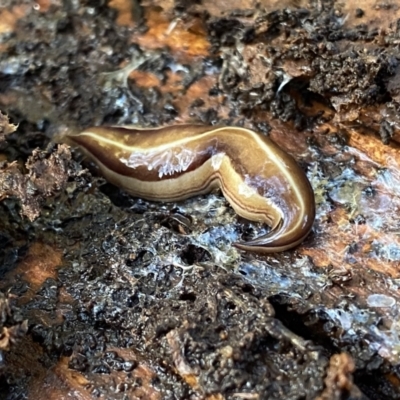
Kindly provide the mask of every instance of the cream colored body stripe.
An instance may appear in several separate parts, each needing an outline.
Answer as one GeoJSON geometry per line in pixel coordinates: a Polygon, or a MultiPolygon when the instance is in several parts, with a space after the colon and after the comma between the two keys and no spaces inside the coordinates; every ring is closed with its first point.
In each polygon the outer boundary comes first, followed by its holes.
{"type": "MultiPolygon", "coordinates": [[[[253,241],[238,244],[238,247],[248,250],[265,251],[281,251],[299,243],[309,233],[315,214],[313,193],[305,175],[289,156],[267,139],[262,138],[259,134],[248,129],[233,127],[210,128],[193,135],[187,136],[154,146],[143,147],[127,145],[120,140],[128,134],[129,130],[139,130],[135,127],[126,127],[128,133],[124,134],[120,132],[115,133],[115,140],[104,136],[89,129],[77,135],[71,135],[70,140],[75,137],[92,139],[99,144],[99,149],[109,146],[122,152],[131,153],[133,158],[135,154],[160,153],[176,149],[183,149],[189,146],[192,142],[201,140],[205,144],[207,139],[211,139],[219,133],[226,131],[239,133],[249,139],[249,146],[255,146],[265,154],[265,159],[270,161],[278,169],[281,180],[286,181],[292,193],[293,209],[296,214],[288,219],[281,208],[270,199],[257,194],[254,195],[254,200],[240,200],[237,189],[229,186],[222,189],[225,195],[238,213],[246,218],[257,220],[257,212],[264,213],[268,210],[257,209],[262,202],[267,203],[270,208],[275,210],[269,220],[273,222],[273,232],[253,241]],[[284,237],[288,238],[286,243],[284,237]]],[[[117,185],[136,195],[140,193],[144,198],[157,199],[157,194],[151,194],[157,188],[163,188],[162,182],[142,182],[132,177],[125,177],[114,172],[88,151],[89,155],[98,162],[106,178],[108,177],[117,185]]],[[[216,168],[212,169],[213,157],[211,155],[209,165],[197,167],[202,173],[201,179],[205,180],[215,173],[221,183],[234,186],[239,184],[246,184],[245,179],[236,173],[230,159],[223,163],[220,168],[224,169],[216,174],[216,168]],[[226,182],[223,177],[227,177],[226,182]]],[[[185,189],[181,184],[189,185],[194,181],[187,178],[196,175],[196,170],[188,172],[183,171],[182,175],[169,181],[177,181],[177,187],[185,189]]],[[[169,197],[175,199],[184,198],[178,190],[174,196],[169,197]]],[[[141,129],[133,135],[146,135],[146,129],[141,129]]],[[[100,128],[110,134],[114,133],[113,128],[100,128]]],[[[198,190],[203,193],[206,189],[199,186],[198,190]]],[[[172,131],[174,127],[160,128],[160,130],[168,129],[172,131]]],[[[231,142],[227,139],[225,145],[229,147],[231,142]]],[[[261,178],[268,182],[268,175],[261,178]]],[[[186,134],[191,126],[185,126],[186,134]]],[[[81,148],[85,149],[85,144],[80,143],[81,148]]],[[[196,194],[196,190],[188,192],[196,194]]],[[[165,131],[166,139],[169,133],[165,131]]],[[[166,175],[164,180],[170,179],[166,175]]],[[[225,136],[229,139],[229,133],[225,136]]],[[[250,158],[249,163],[253,162],[250,158]]],[[[221,136],[217,137],[221,140],[221,136]]]]}
{"type": "MultiPolygon", "coordinates": [[[[205,133],[185,138],[158,146],[156,148],[144,149],[142,147],[130,146],[103,137],[96,133],[88,131],[84,131],[80,134],[81,136],[85,135],[96,139],[100,142],[106,143],[118,147],[119,149],[127,151],[133,154],[138,153],[154,152],[156,150],[159,152],[165,151],[173,147],[182,146],[182,147],[193,141],[198,140],[200,135],[203,139],[206,136],[214,136],[217,132],[225,130],[227,128],[217,128],[205,133]]],[[[264,151],[266,154],[266,158],[271,159],[277,166],[278,164],[280,170],[294,191],[298,200],[302,214],[304,215],[305,205],[301,195],[301,193],[297,184],[290,174],[287,167],[281,159],[275,155],[273,151],[261,140],[258,134],[250,130],[242,128],[230,127],[229,130],[244,132],[252,137],[264,151]]],[[[293,227],[293,230],[297,228],[301,220],[299,220],[298,224],[293,227]]],[[[276,207],[276,205],[270,202],[271,206],[276,207]]],[[[145,131],[145,129],[141,129],[140,130],[145,131]]]]}

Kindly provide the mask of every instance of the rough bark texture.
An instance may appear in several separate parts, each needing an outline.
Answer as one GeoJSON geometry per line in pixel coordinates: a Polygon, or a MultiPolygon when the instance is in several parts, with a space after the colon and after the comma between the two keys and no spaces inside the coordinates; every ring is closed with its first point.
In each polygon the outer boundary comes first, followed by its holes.
{"type": "Polygon", "coordinates": [[[0,398],[147,399],[400,399],[399,351],[400,171],[399,76],[400,8],[396,2],[338,2],[331,0],[307,1],[204,0],[200,1],[91,1],[71,2],[14,0],[0,9],[0,156],[0,290],[8,295],[0,298],[0,398]],[[264,256],[238,252],[231,244],[239,238],[257,236],[263,227],[238,218],[219,193],[174,204],[156,204],[132,198],[81,167],[81,156],[64,145],[47,145],[64,131],[100,124],[132,124],[149,127],[183,122],[246,126],[267,135],[293,155],[306,172],[314,189],[318,208],[313,233],[296,250],[264,256]]]}

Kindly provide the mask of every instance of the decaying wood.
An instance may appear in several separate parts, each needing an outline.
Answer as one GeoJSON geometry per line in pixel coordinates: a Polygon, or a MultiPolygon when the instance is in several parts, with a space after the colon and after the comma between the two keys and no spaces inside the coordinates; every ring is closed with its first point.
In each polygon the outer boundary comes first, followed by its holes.
{"type": "Polygon", "coordinates": [[[31,399],[50,398],[277,399],[399,398],[399,278],[400,246],[399,233],[400,183],[399,64],[398,55],[400,6],[389,2],[284,1],[125,1],[66,3],[40,0],[33,9],[22,0],[0,10],[0,33],[9,37],[0,42],[0,106],[19,130],[0,114],[1,167],[0,176],[1,291],[9,293],[13,311],[0,320],[4,327],[0,348],[9,348],[1,372],[0,389],[6,398],[27,396],[31,399]],[[296,158],[312,182],[318,207],[313,232],[297,250],[263,257],[239,252],[230,245],[239,237],[253,237],[264,228],[238,218],[218,193],[177,204],[159,205],[132,198],[81,170],[79,155],[62,146],[50,153],[44,150],[57,132],[100,124],[130,124],[154,126],[181,122],[245,126],[267,135],[296,158]]]}

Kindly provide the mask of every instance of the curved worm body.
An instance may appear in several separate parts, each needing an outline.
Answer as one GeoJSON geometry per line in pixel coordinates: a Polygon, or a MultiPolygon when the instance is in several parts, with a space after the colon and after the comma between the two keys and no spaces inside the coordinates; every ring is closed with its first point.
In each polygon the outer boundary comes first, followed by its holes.
{"type": "Polygon", "coordinates": [[[215,188],[220,187],[225,197],[237,213],[248,220],[264,222],[271,227],[270,232],[251,241],[235,243],[236,247],[245,250],[268,253],[286,250],[299,244],[310,232],[315,216],[315,204],[313,191],[305,174],[290,155],[286,153],[267,138],[247,129],[232,127],[217,128],[197,125],[178,125],[155,129],[141,129],[126,127],[92,127],[78,134],[67,135],[67,140],[80,148],[94,160],[107,180],[135,196],[154,201],[177,201],[208,192],[215,188]]]}

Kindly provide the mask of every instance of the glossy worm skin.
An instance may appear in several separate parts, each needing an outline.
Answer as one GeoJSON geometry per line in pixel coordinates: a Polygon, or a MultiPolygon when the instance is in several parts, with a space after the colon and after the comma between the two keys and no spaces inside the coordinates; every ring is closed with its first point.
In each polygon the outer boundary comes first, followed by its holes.
{"type": "Polygon", "coordinates": [[[107,180],[135,196],[154,201],[178,201],[197,195],[208,193],[213,189],[219,187],[237,214],[249,220],[264,222],[271,227],[271,232],[246,242],[235,243],[236,247],[245,250],[266,253],[282,251],[293,247],[300,243],[310,232],[315,216],[315,204],[313,191],[305,174],[290,155],[286,153],[269,139],[248,129],[233,127],[215,127],[196,125],[177,125],[155,129],[142,129],[127,127],[97,127],[89,128],[78,134],[67,134],[67,141],[79,147],[94,160],[107,180]]]}

